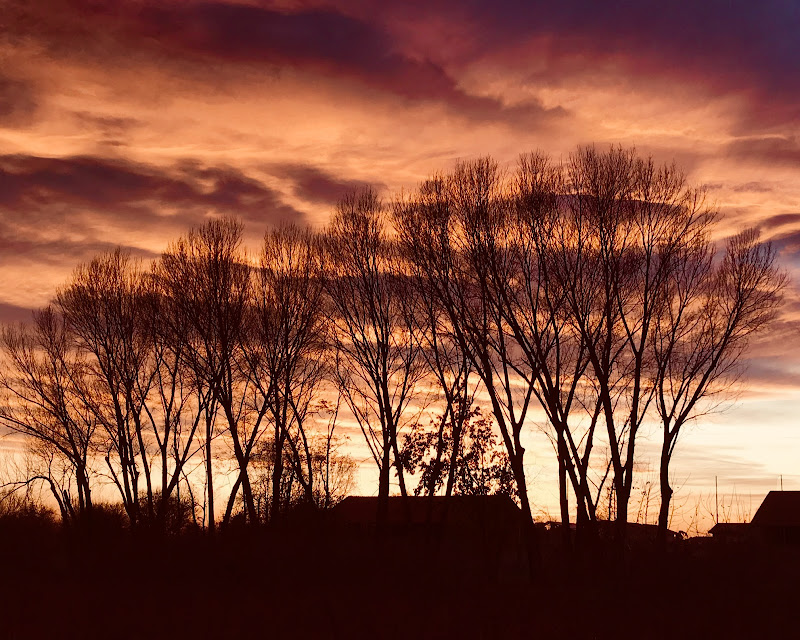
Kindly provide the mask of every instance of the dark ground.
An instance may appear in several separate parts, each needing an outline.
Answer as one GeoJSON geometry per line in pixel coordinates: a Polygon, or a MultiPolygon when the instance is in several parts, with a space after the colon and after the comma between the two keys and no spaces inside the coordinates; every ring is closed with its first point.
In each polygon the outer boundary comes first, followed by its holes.
{"type": "Polygon", "coordinates": [[[456,565],[436,561],[442,552],[424,552],[395,538],[380,543],[374,535],[335,534],[323,527],[230,531],[212,538],[186,532],[179,536],[132,535],[121,530],[80,534],[38,524],[6,523],[0,527],[0,638],[647,638],[800,637],[800,549],[718,545],[707,539],[673,544],[663,556],[646,548],[629,550],[623,560],[613,548],[604,545],[583,553],[562,553],[556,535],[543,538],[543,564],[533,582],[521,573],[488,570],[476,553],[456,565]]]}

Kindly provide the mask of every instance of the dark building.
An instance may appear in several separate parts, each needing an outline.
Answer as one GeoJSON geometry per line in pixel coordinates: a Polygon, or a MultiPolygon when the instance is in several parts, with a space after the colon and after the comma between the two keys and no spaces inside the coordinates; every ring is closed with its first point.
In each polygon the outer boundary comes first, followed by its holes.
{"type": "Polygon", "coordinates": [[[715,540],[726,542],[739,542],[758,541],[770,544],[785,544],[800,545],[800,491],[772,491],[767,494],[750,523],[717,523],[710,531],[715,540]]]}
{"type": "Polygon", "coordinates": [[[709,531],[715,540],[728,543],[738,543],[752,540],[753,536],[753,529],[749,523],[717,523],[709,531]]]}
{"type": "MultiPolygon", "coordinates": [[[[639,545],[652,543],[656,541],[658,533],[658,525],[633,522],[627,522],[626,527],[626,537],[629,544],[639,545]]],[[[618,534],[619,525],[616,521],[599,519],[595,523],[597,535],[600,540],[609,541],[615,540],[618,534]]],[[[667,542],[678,542],[684,539],[685,534],[668,529],[665,535],[667,542]]],[[[549,521],[545,526],[548,531],[558,531],[562,524],[557,521],[549,521]]],[[[570,529],[573,535],[577,532],[578,526],[575,522],[570,522],[570,529]]]]}
{"type": "Polygon", "coordinates": [[[515,577],[527,575],[528,560],[524,518],[518,506],[507,496],[427,496],[389,497],[384,523],[378,520],[379,501],[377,497],[348,497],[332,509],[328,521],[347,541],[360,540],[365,547],[370,547],[373,539],[392,546],[395,557],[425,558],[425,562],[433,563],[456,573],[500,577],[515,577]]]}
{"type": "Polygon", "coordinates": [[[800,491],[770,491],[752,519],[751,526],[761,539],[767,542],[782,544],[800,544],[800,491]]]}
{"type": "MultiPolygon", "coordinates": [[[[403,528],[423,526],[433,526],[437,528],[462,528],[487,530],[499,528],[518,528],[522,520],[522,512],[510,497],[501,495],[473,496],[410,496],[406,497],[392,496],[388,498],[386,525],[391,528],[403,528]]],[[[332,509],[333,520],[340,523],[368,527],[377,526],[379,499],[375,497],[352,496],[346,498],[332,509]]]]}

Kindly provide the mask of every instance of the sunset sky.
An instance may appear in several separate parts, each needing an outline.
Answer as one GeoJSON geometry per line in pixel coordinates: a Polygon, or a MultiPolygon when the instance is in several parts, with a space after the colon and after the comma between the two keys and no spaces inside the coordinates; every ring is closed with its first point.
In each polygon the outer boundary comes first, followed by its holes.
{"type": "MultiPolygon", "coordinates": [[[[388,2],[125,0],[0,0],[0,320],[20,320],[48,301],[76,264],[119,244],[148,259],[209,214],[232,214],[246,221],[249,245],[254,249],[267,226],[286,219],[324,225],[336,200],[351,187],[370,182],[387,196],[453,164],[456,159],[488,154],[512,168],[519,153],[539,149],[563,159],[581,143],[633,145],[662,162],[674,159],[721,210],[720,237],[754,225],[778,247],[782,263],[794,278],[780,320],[754,346],[736,404],[694,426],[677,448],[674,477],[679,497],[710,495],[718,475],[721,494],[735,490],[755,507],[783,473],[785,488],[800,489],[800,295],[800,4],[793,0],[704,0],[700,2],[548,2],[455,0],[388,2]]],[[[556,486],[548,444],[532,429],[529,463],[534,499],[555,513],[556,486]]]]}

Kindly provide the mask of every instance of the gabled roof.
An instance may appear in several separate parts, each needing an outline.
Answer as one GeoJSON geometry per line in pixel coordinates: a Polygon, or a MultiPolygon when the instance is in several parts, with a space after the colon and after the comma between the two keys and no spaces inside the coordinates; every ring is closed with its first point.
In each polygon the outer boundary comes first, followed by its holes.
{"type": "MultiPolygon", "coordinates": [[[[436,496],[432,498],[425,496],[392,496],[388,498],[387,524],[401,525],[406,524],[446,523],[452,525],[485,522],[496,523],[521,521],[521,511],[509,496],[492,495],[490,496],[436,496]]],[[[333,508],[332,514],[337,522],[355,524],[375,524],[377,520],[378,506],[378,497],[369,497],[352,496],[345,499],[333,508]]]]}
{"type": "Polygon", "coordinates": [[[752,520],[752,525],[764,527],[800,527],[800,491],[771,491],[765,498],[752,520]]]}

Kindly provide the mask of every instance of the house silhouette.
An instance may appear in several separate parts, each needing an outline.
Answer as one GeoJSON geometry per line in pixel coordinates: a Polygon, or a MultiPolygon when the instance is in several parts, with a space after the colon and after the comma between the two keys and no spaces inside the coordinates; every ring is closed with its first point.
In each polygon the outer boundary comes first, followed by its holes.
{"type": "Polygon", "coordinates": [[[748,523],[716,523],[709,531],[713,538],[722,542],[736,543],[748,541],[752,539],[754,531],[753,527],[748,523]]]}
{"type": "Polygon", "coordinates": [[[751,523],[718,523],[709,531],[715,539],[725,542],[741,542],[755,540],[771,544],[800,544],[800,491],[771,491],[766,496],[753,517],[751,523]]]}
{"type": "Polygon", "coordinates": [[[800,544],[800,491],[770,491],[753,517],[751,524],[761,538],[767,542],[785,544],[800,544]]]}
{"type": "Polygon", "coordinates": [[[398,558],[422,558],[452,573],[500,578],[527,575],[528,561],[525,521],[521,511],[510,497],[499,495],[483,496],[392,496],[388,498],[386,517],[383,522],[379,521],[379,499],[375,497],[350,496],[331,509],[328,521],[340,537],[350,541],[359,540],[362,546],[368,547],[378,540],[391,546],[393,554],[398,558]]]}
{"type": "MultiPolygon", "coordinates": [[[[385,525],[394,528],[423,526],[447,527],[494,529],[501,527],[519,528],[523,514],[510,497],[501,495],[458,496],[389,496],[385,525]]],[[[379,497],[352,496],[346,498],[332,509],[332,515],[335,521],[340,523],[368,527],[378,525],[379,497]]]]}

